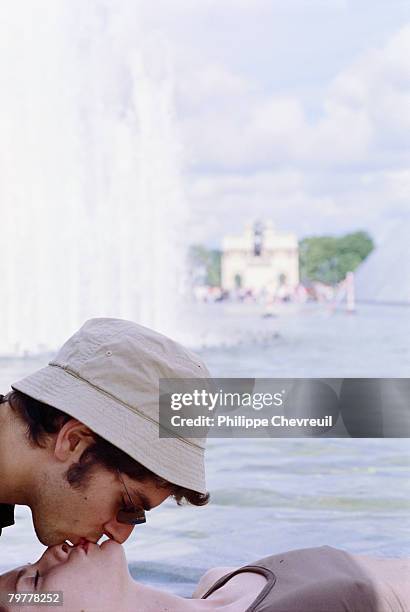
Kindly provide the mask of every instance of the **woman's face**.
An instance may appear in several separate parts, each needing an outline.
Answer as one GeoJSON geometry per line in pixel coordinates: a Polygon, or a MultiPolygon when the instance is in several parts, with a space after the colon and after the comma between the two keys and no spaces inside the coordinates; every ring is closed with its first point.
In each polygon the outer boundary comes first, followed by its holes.
{"type": "MultiPolygon", "coordinates": [[[[122,609],[121,603],[125,598],[131,580],[122,546],[111,540],[107,540],[101,546],[88,542],[71,548],[66,544],[49,547],[37,563],[26,565],[0,577],[0,591],[6,591],[63,592],[63,607],[58,610],[111,611],[117,609],[122,609]]],[[[26,610],[25,606],[17,609],[26,610]]],[[[43,608],[36,606],[37,611],[43,608]]]]}

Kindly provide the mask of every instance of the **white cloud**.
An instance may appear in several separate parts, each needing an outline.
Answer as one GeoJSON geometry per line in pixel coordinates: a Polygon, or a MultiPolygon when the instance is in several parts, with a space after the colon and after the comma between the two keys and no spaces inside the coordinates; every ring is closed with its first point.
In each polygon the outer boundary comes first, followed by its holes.
{"type": "Polygon", "coordinates": [[[307,232],[311,216],[316,217],[325,210],[327,215],[331,215],[336,208],[336,203],[329,195],[319,194],[307,194],[306,178],[302,172],[286,171],[276,172],[264,172],[247,175],[226,174],[218,177],[208,176],[193,178],[190,184],[189,197],[195,202],[196,214],[190,231],[193,241],[207,241],[212,235],[214,244],[218,243],[224,233],[240,231],[244,222],[249,222],[256,218],[270,218],[282,228],[300,233],[307,232]],[[299,216],[297,224],[289,215],[289,210],[299,210],[299,216]]]}
{"type": "Polygon", "coordinates": [[[410,25],[397,31],[383,46],[367,50],[332,78],[325,87],[318,88],[313,115],[304,98],[291,92],[270,93],[254,81],[246,81],[241,74],[231,73],[226,66],[208,67],[203,73],[198,69],[195,78],[197,97],[189,116],[181,117],[181,124],[191,163],[189,198],[201,221],[200,234],[203,238],[220,235],[220,228],[232,225],[232,214],[238,227],[249,215],[269,217],[289,227],[292,222],[298,233],[330,228],[333,233],[358,227],[368,227],[377,234],[388,216],[410,213],[408,197],[410,178],[407,168],[409,163],[410,117],[410,25]],[[219,222],[205,219],[214,209],[219,217],[219,222]]]}
{"type": "Polygon", "coordinates": [[[199,72],[195,76],[194,89],[201,101],[196,114],[184,122],[186,145],[193,150],[195,163],[232,169],[243,167],[254,168],[259,165],[290,163],[350,164],[366,161],[371,164],[373,157],[402,147],[410,137],[410,52],[409,48],[410,28],[403,28],[384,48],[368,52],[356,62],[336,76],[330,83],[321,102],[322,113],[317,120],[310,119],[301,99],[293,95],[267,95],[256,91],[253,83],[247,88],[244,80],[220,67],[199,72]],[[221,104],[217,105],[219,86],[221,91],[221,104]]]}
{"type": "Polygon", "coordinates": [[[375,146],[392,147],[408,144],[410,135],[410,24],[398,31],[383,48],[373,49],[362,56],[349,68],[341,73],[334,81],[330,89],[330,98],[333,102],[343,107],[350,107],[365,112],[373,127],[375,142],[375,146]]]}

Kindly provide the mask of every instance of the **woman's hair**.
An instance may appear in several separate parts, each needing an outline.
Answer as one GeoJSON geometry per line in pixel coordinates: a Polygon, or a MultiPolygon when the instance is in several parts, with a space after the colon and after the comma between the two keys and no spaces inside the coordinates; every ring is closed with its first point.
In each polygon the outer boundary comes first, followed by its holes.
{"type": "MultiPolygon", "coordinates": [[[[94,442],[82,454],[79,461],[71,466],[66,473],[67,480],[74,487],[79,487],[90,477],[92,467],[98,464],[112,471],[119,471],[138,481],[152,480],[161,488],[171,487],[171,494],[179,506],[184,501],[196,506],[203,506],[209,502],[209,493],[203,494],[168,482],[157,475],[130,457],[124,452],[93,432],[94,442]]],[[[47,437],[58,432],[64,424],[73,417],[60,410],[36,400],[18,391],[14,390],[5,396],[0,395],[0,402],[8,402],[12,409],[27,425],[27,436],[30,443],[35,446],[44,447],[47,437]]]]}

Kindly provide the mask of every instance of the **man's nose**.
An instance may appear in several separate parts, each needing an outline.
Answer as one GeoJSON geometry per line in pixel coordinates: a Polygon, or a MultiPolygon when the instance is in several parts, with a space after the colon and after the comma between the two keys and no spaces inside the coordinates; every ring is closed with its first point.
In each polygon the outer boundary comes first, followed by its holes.
{"type": "Polygon", "coordinates": [[[103,527],[105,536],[106,535],[120,544],[123,544],[129,537],[134,529],[134,525],[131,525],[120,523],[115,519],[113,519],[106,523],[103,527]]]}

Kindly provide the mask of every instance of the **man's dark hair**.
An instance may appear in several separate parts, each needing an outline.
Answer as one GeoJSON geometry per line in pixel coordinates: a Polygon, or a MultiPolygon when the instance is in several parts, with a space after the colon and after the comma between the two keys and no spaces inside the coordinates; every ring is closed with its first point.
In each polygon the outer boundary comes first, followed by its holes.
{"type": "MultiPolygon", "coordinates": [[[[112,471],[119,471],[138,481],[152,480],[161,488],[171,487],[171,494],[179,506],[184,501],[197,506],[203,506],[209,502],[209,493],[204,494],[170,483],[157,475],[133,459],[109,442],[93,432],[94,442],[82,454],[79,461],[71,466],[66,473],[67,480],[73,486],[79,487],[85,483],[91,474],[92,467],[99,464],[112,471]]],[[[64,424],[73,417],[62,411],[51,406],[38,401],[18,391],[14,390],[5,396],[0,396],[0,401],[7,401],[13,410],[27,425],[27,436],[30,443],[35,446],[44,447],[47,436],[58,432],[64,424]]]]}

